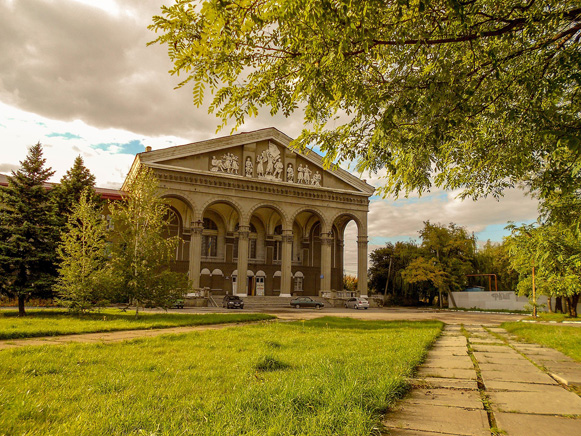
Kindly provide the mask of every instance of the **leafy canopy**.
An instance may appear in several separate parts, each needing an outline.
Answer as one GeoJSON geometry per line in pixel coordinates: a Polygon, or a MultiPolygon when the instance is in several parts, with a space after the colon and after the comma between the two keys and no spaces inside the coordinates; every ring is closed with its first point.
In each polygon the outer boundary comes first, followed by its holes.
{"type": "Polygon", "coordinates": [[[111,238],[113,242],[111,256],[109,263],[109,272],[118,294],[117,297],[137,306],[136,315],[140,306],[148,305],[150,306],[169,307],[175,299],[182,296],[188,285],[186,275],[169,271],[170,263],[174,258],[176,248],[179,241],[178,237],[165,237],[171,216],[169,208],[158,194],[158,182],[152,170],[144,167],[131,176],[127,188],[129,194],[121,201],[109,204],[114,226],[111,238]]]}
{"type": "Polygon", "coordinates": [[[264,107],[286,116],[302,110],[306,127],[295,143],[305,148],[316,142],[326,154],[327,163],[355,160],[359,170],[386,170],[387,180],[383,194],[396,194],[429,190],[432,184],[448,189],[462,189],[463,196],[500,195],[503,189],[533,176],[540,181],[552,161],[562,161],[565,174],[579,160],[581,123],[579,86],[581,82],[581,8],[576,0],[479,0],[462,2],[458,0],[393,0],[389,1],[311,0],[179,0],[172,6],[162,8],[162,15],[154,17],[150,29],[161,34],[153,43],[165,44],[174,66],[170,74],[185,75],[180,86],[192,83],[194,104],[201,105],[208,89],[212,94],[209,110],[220,118],[223,126],[232,118],[237,128],[264,107]]]}
{"type": "Polygon", "coordinates": [[[81,313],[90,310],[95,305],[104,301],[106,281],[104,272],[106,261],[106,223],[101,217],[101,207],[93,200],[94,192],[88,187],[81,192],[79,200],[70,213],[66,226],[66,231],[61,234],[61,241],[58,248],[58,253],[60,261],[58,282],[55,287],[59,297],[59,302],[73,312],[81,313]]]}

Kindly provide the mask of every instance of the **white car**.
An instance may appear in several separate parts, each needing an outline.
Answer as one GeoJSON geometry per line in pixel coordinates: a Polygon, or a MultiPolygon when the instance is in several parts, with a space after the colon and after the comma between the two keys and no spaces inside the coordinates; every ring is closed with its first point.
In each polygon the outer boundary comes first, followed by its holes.
{"type": "Polygon", "coordinates": [[[345,303],[345,308],[364,309],[368,309],[369,307],[369,303],[367,299],[359,297],[355,298],[352,298],[348,299],[345,303]]]}

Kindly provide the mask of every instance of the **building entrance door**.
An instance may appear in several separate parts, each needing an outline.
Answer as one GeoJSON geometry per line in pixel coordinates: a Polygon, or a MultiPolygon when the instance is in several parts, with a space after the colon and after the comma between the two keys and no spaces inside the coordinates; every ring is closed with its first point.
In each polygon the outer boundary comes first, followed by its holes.
{"type": "Polygon", "coordinates": [[[264,296],[264,289],[265,277],[262,276],[258,277],[257,275],[256,280],[256,295],[259,296],[264,296]]]}
{"type": "Polygon", "coordinates": [[[236,275],[232,275],[231,280],[232,278],[232,295],[236,295],[237,293],[237,277],[236,275]]]}

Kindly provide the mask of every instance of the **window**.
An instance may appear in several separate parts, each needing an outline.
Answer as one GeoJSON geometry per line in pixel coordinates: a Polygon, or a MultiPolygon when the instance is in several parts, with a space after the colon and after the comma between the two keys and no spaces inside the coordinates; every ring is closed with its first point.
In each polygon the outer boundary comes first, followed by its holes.
{"type": "Polygon", "coordinates": [[[278,240],[276,240],[275,242],[274,240],[274,245],[273,260],[277,261],[281,261],[282,259],[282,241],[278,240]]]}
{"type": "Polygon", "coordinates": [[[217,235],[204,235],[202,238],[202,257],[217,257],[217,235]]]}
{"type": "Polygon", "coordinates": [[[208,218],[203,218],[203,227],[204,227],[202,239],[202,257],[217,257],[217,233],[218,229],[216,223],[212,220],[208,218]]]}

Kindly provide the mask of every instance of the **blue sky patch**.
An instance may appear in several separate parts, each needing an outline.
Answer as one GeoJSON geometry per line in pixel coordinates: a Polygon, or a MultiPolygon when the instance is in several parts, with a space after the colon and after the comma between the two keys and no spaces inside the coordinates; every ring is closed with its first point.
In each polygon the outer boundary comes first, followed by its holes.
{"type": "Polygon", "coordinates": [[[50,137],[60,137],[68,140],[73,139],[81,139],[83,138],[77,135],[69,132],[63,133],[59,133],[55,132],[47,135],[45,136],[50,137]]]}
{"type": "Polygon", "coordinates": [[[145,151],[145,147],[140,140],[133,140],[125,144],[117,143],[105,143],[95,144],[91,145],[92,148],[107,151],[113,151],[114,148],[117,154],[127,154],[134,155],[145,151]]]}

